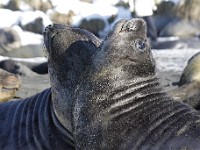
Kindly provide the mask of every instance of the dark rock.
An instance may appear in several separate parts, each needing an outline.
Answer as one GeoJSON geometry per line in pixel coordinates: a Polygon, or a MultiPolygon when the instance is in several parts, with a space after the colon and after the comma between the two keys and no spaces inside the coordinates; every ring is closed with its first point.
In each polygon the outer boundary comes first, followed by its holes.
{"type": "Polygon", "coordinates": [[[159,36],[160,33],[164,28],[166,26],[174,19],[176,18],[174,16],[164,15],[155,15],[154,18],[155,25],[159,36]]]}
{"type": "Polygon", "coordinates": [[[175,10],[175,5],[173,1],[163,1],[157,5],[157,9],[155,13],[155,15],[171,16],[174,16],[175,15],[175,11],[174,8],[175,10]]]}
{"type": "Polygon", "coordinates": [[[108,23],[111,24],[114,22],[117,17],[117,15],[111,15],[108,19],[108,23]]]}
{"type": "Polygon", "coordinates": [[[8,9],[15,11],[20,10],[20,0],[10,0],[7,5],[3,6],[3,8],[8,9]]]}
{"type": "Polygon", "coordinates": [[[20,47],[21,45],[21,40],[20,36],[17,31],[12,28],[13,27],[7,27],[9,28],[0,29],[0,53],[1,55],[7,52],[12,51],[20,47]]]}
{"type": "Polygon", "coordinates": [[[95,18],[96,19],[92,19],[86,20],[88,19],[83,19],[79,25],[80,28],[88,30],[90,32],[91,32],[97,36],[99,36],[99,32],[103,30],[104,29],[106,25],[103,19],[95,18]]]}
{"type": "Polygon", "coordinates": [[[44,18],[39,17],[37,18],[33,21],[24,25],[20,24],[21,28],[24,30],[40,34],[42,34],[44,28],[43,19],[44,18]]]}
{"type": "Polygon", "coordinates": [[[16,74],[22,76],[33,76],[37,75],[36,73],[32,71],[29,67],[19,62],[14,61],[10,59],[9,60],[5,60],[0,62],[0,68],[1,68],[11,73],[16,74]]]}
{"type": "Polygon", "coordinates": [[[33,71],[39,74],[47,74],[48,72],[48,66],[47,62],[44,62],[44,63],[37,65],[32,68],[32,72],[33,71]]]}
{"type": "Polygon", "coordinates": [[[123,1],[120,1],[114,6],[118,7],[122,7],[128,9],[129,9],[130,5],[129,7],[129,4],[123,1]]]}

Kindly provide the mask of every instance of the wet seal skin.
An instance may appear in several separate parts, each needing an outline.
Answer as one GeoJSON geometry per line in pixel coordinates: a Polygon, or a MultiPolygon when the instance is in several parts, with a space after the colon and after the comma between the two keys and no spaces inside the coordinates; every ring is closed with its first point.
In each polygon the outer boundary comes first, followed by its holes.
{"type": "Polygon", "coordinates": [[[151,149],[155,150],[184,149],[182,148],[196,150],[200,149],[200,117],[197,111],[196,111],[186,104],[179,102],[173,100],[167,93],[163,92],[155,72],[155,63],[152,54],[150,45],[146,35],[146,23],[141,19],[134,19],[130,20],[122,20],[115,24],[113,29],[105,39],[100,47],[100,51],[95,53],[92,59],[92,63],[81,76],[80,82],[75,92],[74,97],[75,102],[73,108],[73,132],[76,145],[76,149],[86,150],[90,149],[101,150],[128,150],[132,149],[137,150],[151,149]]]}

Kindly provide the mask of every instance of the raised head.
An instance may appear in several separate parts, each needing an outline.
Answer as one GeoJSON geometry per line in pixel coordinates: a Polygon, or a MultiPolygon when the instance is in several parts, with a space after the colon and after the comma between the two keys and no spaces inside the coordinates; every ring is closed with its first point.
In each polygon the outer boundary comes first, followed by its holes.
{"type": "MultiPolygon", "coordinates": [[[[141,77],[145,76],[149,76],[155,75],[155,62],[152,55],[150,42],[147,37],[147,26],[145,21],[141,19],[132,19],[130,20],[121,20],[115,24],[112,31],[108,35],[103,42],[101,46],[101,50],[98,54],[94,60],[95,62],[95,67],[98,68],[99,72],[106,72],[109,74],[112,70],[112,74],[115,74],[116,77],[120,77],[128,79],[135,78],[135,76],[141,77]],[[98,67],[102,65],[104,67],[98,67]]],[[[102,74],[106,73],[99,73],[102,74]]]]}
{"type": "Polygon", "coordinates": [[[99,51],[94,56],[92,59],[92,65],[88,67],[86,73],[84,73],[84,81],[79,84],[79,87],[76,91],[76,99],[74,111],[74,136],[77,141],[77,149],[106,149],[116,149],[120,147],[119,143],[124,140],[119,135],[127,131],[122,127],[126,125],[126,122],[119,122],[124,119],[128,124],[130,115],[133,112],[132,109],[136,108],[143,103],[142,99],[147,95],[149,91],[156,91],[158,89],[151,89],[151,87],[155,88],[158,84],[155,75],[155,64],[152,56],[150,44],[147,38],[146,31],[146,23],[141,19],[134,19],[130,20],[120,20],[113,28],[113,29],[103,41],[99,51]],[[137,93],[141,89],[142,93],[137,93]],[[139,97],[139,102],[136,101],[139,97]]]}
{"type": "Polygon", "coordinates": [[[124,71],[128,71],[131,75],[138,76],[150,74],[155,72],[155,64],[152,56],[150,43],[147,37],[147,29],[146,22],[141,19],[133,19],[131,20],[122,20],[120,21],[114,26],[113,30],[108,37],[104,44],[102,48],[106,50],[108,49],[112,51],[112,61],[118,65],[118,66],[122,64],[122,70],[124,71]]]}
{"type": "Polygon", "coordinates": [[[91,33],[90,33],[85,30],[80,29],[67,26],[60,24],[54,24],[46,27],[46,28],[43,34],[44,36],[44,45],[46,50],[48,62],[48,69],[49,73],[52,92],[52,97],[53,105],[55,113],[59,120],[67,129],[71,131],[71,110],[73,103],[72,96],[73,98],[73,92],[78,84],[80,75],[85,71],[87,65],[90,64],[92,55],[94,54],[100,44],[100,40],[91,33]]]}

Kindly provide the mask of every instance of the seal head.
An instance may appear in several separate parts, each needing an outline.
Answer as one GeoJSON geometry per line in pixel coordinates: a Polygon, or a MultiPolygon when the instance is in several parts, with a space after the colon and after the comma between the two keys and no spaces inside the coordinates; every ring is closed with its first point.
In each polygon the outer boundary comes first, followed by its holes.
{"type": "Polygon", "coordinates": [[[91,57],[97,49],[101,42],[100,40],[91,33],[85,30],[80,29],[67,26],[60,24],[54,24],[46,27],[44,33],[44,47],[45,45],[48,61],[48,70],[50,77],[50,81],[52,93],[52,99],[54,111],[58,119],[65,128],[71,131],[71,116],[72,111],[71,111],[73,103],[72,96],[73,98],[73,93],[79,81],[79,77],[85,70],[87,65],[90,65],[91,57]]]}

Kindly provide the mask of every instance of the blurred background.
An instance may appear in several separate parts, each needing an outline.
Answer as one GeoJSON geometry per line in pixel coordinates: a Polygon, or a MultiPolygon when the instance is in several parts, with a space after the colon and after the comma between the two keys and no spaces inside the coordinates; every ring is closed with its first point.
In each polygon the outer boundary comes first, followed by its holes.
{"type": "Polygon", "coordinates": [[[167,90],[175,88],[188,61],[192,56],[200,51],[200,0],[0,0],[0,68],[16,75],[20,76],[21,91],[17,93],[17,97],[24,98],[41,91],[41,90],[50,86],[47,73],[48,72],[46,59],[43,50],[43,39],[42,32],[47,25],[54,23],[60,23],[75,27],[83,28],[91,32],[103,40],[107,34],[115,23],[121,19],[129,19],[137,17],[143,18],[147,22],[148,28],[148,35],[152,46],[153,52],[157,65],[158,73],[161,79],[163,85],[167,90]]]}
{"type": "Polygon", "coordinates": [[[52,23],[61,23],[77,27],[83,28],[93,33],[100,38],[104,38],[111,29],[114,23],[121,19],[128,19],[136,17],[144,18],[149,28],[148,35],[152,41],[152,49],[183,48],[189,47],[194,48],[199,48],[199,43],[194,43],[199,41],[200,33],[200,0],[122,0],[48,0],[0,0],[0,16],[1,20],[0,27],[0,36],[1,40],[0,55],[12,57],[40,57],[44,55],[41,49],[42,38],[42,32],[46,26],[52,23]],[[151,7],[149,3],[154,3],[151,7]],[[176,43],[178,39],[180,42],[176,43]]]}

